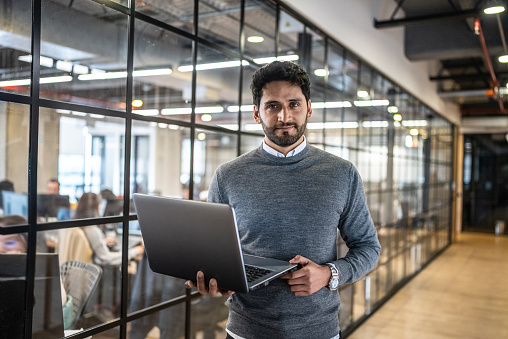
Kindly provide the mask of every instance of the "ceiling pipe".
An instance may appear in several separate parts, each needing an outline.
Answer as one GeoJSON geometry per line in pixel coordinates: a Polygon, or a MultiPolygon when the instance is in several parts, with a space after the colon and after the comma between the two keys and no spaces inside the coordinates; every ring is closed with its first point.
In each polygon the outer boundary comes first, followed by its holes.
{"type": "MultiPolygon", "coordinates": [[[[491,77],[491,86],[494,96],[499,96],[499,83],[494,72],[493,66],[490,58],[486,44],[484,35],[481,26],[480,21],[477,16],[474,23],[475,33],[479,35],[482,48],[485,60],[487,64],[491,77]]],[[[499,107],[500,113],[505,113],[503,101],[501,97],[498,97],[497,100],[499,107]]]]}

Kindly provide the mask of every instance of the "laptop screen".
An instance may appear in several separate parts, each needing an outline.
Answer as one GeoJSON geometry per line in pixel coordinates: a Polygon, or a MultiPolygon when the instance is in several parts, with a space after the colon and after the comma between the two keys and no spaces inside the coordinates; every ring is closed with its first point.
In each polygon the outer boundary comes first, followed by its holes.
{"type": "MultiPolygon", "coordinates": [[[[36,261],[34,288],[34,304],[32,324],[32,338],[43,338],[64,337],[60,275],[57,254],[37,254],[36,261]]],[[[23,338],[25,297],[26,273],[26,254],[0,254],[0,332],[6,338],[23,338]]]]}

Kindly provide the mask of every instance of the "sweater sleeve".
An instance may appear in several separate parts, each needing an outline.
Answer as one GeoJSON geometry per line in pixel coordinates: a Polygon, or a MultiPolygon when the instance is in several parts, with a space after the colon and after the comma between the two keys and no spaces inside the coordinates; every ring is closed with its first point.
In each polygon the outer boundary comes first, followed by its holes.
{"type": "Polygon", "coordinates": [[[339,223],[339,228],[341,236],[344,240],[349,250],[345,256],[333,262],[336,266],[339,272],[339,280],[340,284],[353,283],[371,271],[378,263],[381,247],[378,239],[376,230],[369,212],[361,179],[355,168],[351,164],[350,171],[350,185],[348,201],[346,207],[339,223]]]}
{"type": "Polygon", "coordinates": [[[88,239],[91,247],[93,251],[94,262],[100,265],[121,265],[122,259],[122,251],[114,252],[110,251],[106,244],[105,237],[101,229],[97,226],[87,226],[83,228],[88,239]]]}
{"type": "Polygon", "coordinates": [[[212,178],[210,185],[209,184],[208,196],[207,200],[210,202],[220,203],[224,203],[222,200],[219,187],[219,176],[220,166],[215,172],[212,178]]]}

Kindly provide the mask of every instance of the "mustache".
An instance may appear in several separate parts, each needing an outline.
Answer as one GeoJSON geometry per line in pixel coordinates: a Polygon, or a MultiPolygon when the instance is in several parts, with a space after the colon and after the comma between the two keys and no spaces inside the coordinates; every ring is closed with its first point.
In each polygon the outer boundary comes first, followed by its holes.
{"type": "Polygon", "coordinates": [[[283,122],[281,123],[277,123],[275,126],[275,128],[281,128],[291,126],[298,127],[298,124],[294,122],[283,123],[283,122]]]}

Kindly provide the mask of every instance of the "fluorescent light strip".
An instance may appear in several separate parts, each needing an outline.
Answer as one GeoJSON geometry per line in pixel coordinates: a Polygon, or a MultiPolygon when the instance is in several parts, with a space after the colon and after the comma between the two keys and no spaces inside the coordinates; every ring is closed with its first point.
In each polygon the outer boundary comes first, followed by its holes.
{"type": "Polygon", "coordinates": [[[389,105],[389,100],[366,100],[364,101],[354,101],[354,105],[357,107],[362,107],[381,106],[385,106],[389,105]]]}
{"type": "Polygon", "coordinates": [[[133,110],[132,113],[140,115],[149,116],[155,116],[159,115],[159,110],[157,109],[144,109],[142,110],[133,110]]]}
{"type": "Polygon", "coordinates": [[[311,107],[314,109],[331,108],[351,107],[352,107],[352,104],[348,101],[341,101],[337,102],[321,102],[311,103],[311,107]]]}
{"type": "Polygon", "coordinates": [[[427,121],[425,120],[403,120],[402,122],[402,126],[407,127],[423,127],[428,125],[427,121]]]}
{"type": "Polygon", "coordinates": [[[362,122],[362,127],[369,128],[385,128],[389,126],[389,125],[388,121],[366,121],[362,122]]]}
{"type": "Polygon", "coordinates": [[[253,112],[253,105],[244,105],[240,106],[228,106],[227,111],[230,112],[235,113],[233,112],[238,112],[239,109],[239,107],[242,112],[253,112]]]}
{"type": "MultiPolygon", "coordinates": [[[[196,66],[196,70],[203,70],[218,69],[234,67],[239,67],[240,63],[239,59],[234,61],[230,61],[211,63],[199,64],[196,66]]],[[[295,54],[296,55],[286,55],[277,57],[273,57],[259,58],[253,59],[256,64],[264,64],[269,63],[276,60],[291,61],[295,61],[299,59],[299,56],[295,54]]],[[[179,72],[190,72],[194,70],[193,65],[185,65],[183,66],[179,66],[178,69],[179,72]]],[[[243,60],[241,63],[241,65],[246,66],[250,65],[249,61],[243,60]]]]}
{"type": "MultiPolygon", "coordinates": [[[[218,69],[234,67],[239,67],[240,65],[241,64],[245,66],[250,64],[248,62],[244,60],[240,63],[239,59],[238,60],[231,61],[219,62],[213,63],[199,64],[196,66],[196,70],[203,70],[218,69]]],[[[179,66],[178,69],[179,72],[190,72],[194,70],[193,65],[187,65],[185,66],[179,66]]]]}
{"type": "MultiPolygon", "coordinates": [[[[161,114],[166,115],[170,115],[191,114],[192,112],[192,108],[188,107],[186,108],[166,108],[161,110],[161,114]]],[[[224,112],[224,108],[221,106],[213,106],[211,107],[196,107],[195,110],[196,114],[209,114],[220,113],[224,112]]]]}
{"type": "Polygon", "coordinates": [[[307,126],[308,130],[335,129],[348,128],[351,129],[358,128],[358,123],[356,122],[326,122],[324,123],[321,122],[317,123],[308,123],[307,126]]]}
{"type": "MultiPolygon", "coordinates": [[[[114,79],[123,78],[127,77],[127,73],[125,70],[120,72],[113,72],[97,73],[79,75],[78,78],[80,80],[99,80],[114,79]]],[[[150,76],[167,75],[171,74],[172,70],[169,68],[164,68],[162,69],[140,70],[136,70],[133,72],[133,76],[136,77],[150,76]]]]}
{"type": "MultiPolygon", "coordinates": [[[[40,65],[42,66],[49,67],[47,68],[53,67],[54,61],[52,58],[43,56],[40,56],[40,65]]],[[[30,63],[32,62],[32,55],[28,54],[30,55],[26,55],[18,57],[18,60],[30,63]]]]}
{"type": "MultiPolygon", "coordinates": [[[[55,83],[64,82],[69,82],[73,80],[72,76],[55,76],[57,77],[52,77],[40,78],[40,83],[43,84],[55,83]]],[[[20,80],[15,80],[1,81],[0,83],[0,87],[21,86],[26,86],[30,85],[30,79],[18,79],[20,80]]]]}

